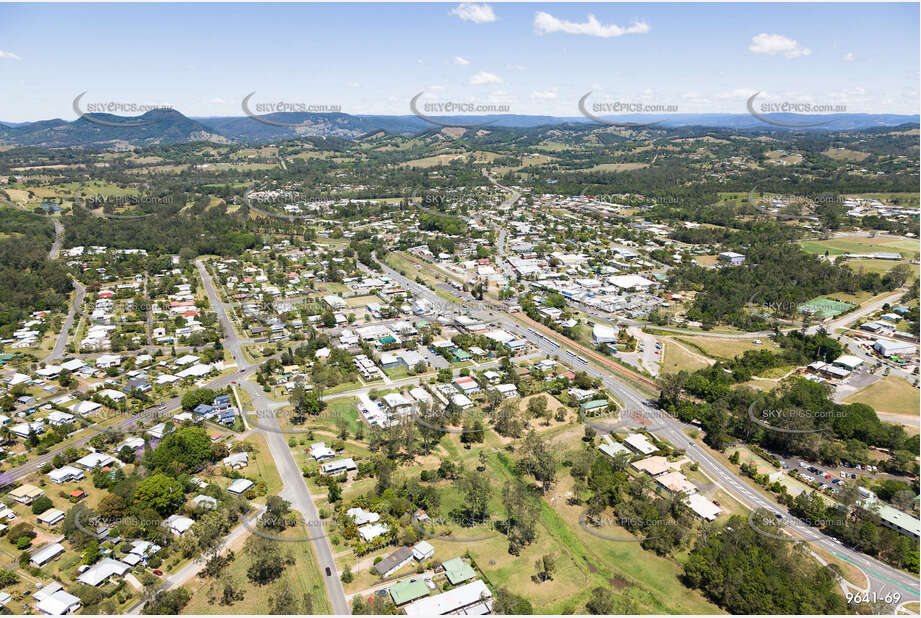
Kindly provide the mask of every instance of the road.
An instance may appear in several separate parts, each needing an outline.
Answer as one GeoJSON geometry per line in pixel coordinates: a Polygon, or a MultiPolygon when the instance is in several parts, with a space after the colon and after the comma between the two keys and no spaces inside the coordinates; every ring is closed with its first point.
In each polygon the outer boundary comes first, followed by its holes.
{"type": "Polygon", "coordinates": [[[74,323],[77,314],[84,301],[86,289],[78,280],[72,279],[76,292],[73,302],[63,323],[50,355],[44,360],[49,363],[63,357],[65,353],[70,330],[74,323]]]}
{"type": "Polygon", "coordinates": [[[52,219],[55,230],[55,239],[49,252],[49,259],[53,260],[57,258],[59,254],[63,244],[65,228],[58,219],[52,219]]]}
{"type": "MultiPolygon", "coordinates": [[[[129,432],[138,426],[139,422],[170,415],[175,410],[181,406],[181,397],[176,397],[162,403],[163,407],[153,406],[106,426],[92,425],[88,428],[97,428],[98,430],[78,439],[71,441],[8,471],[3,474],[3,478],[9,481],[17,481],[33,473],[54,458],[58,454],[71,447],[79,448],[86,445],[96,434],[107,431],[129,432]]],[[[228,386],[235,381],[240,381],[255,371],[258,366],[254,365],[244,370],[229,374],[206,383],[205,387],[217,390],[228,386]]]]}
{"type": "MultiPolygon", "coordinates": [[[[167,591],[182,586],[196,576],[205,566],[205,562],[198,558],[192,560],[175,573],[164,578],[163,583],[158,587],[158,591],[167,591]]],[[[249,533],[249,527],[241,523],[231,530],[220,543],[215,555],[221,555],[239,539],[249,533]]],[[[140,614],[145,602],[140,601],[127,610],[125,614],[132,615],[140,614]]],[[[258,518],[265,510],[264,505],[254,513],[246,516],[253,519],[258,518]]]]}
{"type": "MultiPolygon", "coordinates": [[[[264,415],[263,428],[254,429],[264,435],[283,484],[283,489],[280,495],[291,503],[292,508],[300,512],[305,522],[321,522],[319,515],[302,474],[287,443],[287,435],[281,433],[277,418],[271,415],[264,415]]],[[[318,535],[311,533],[313,547],[326,587],[333,613],[347,615],[351,613],[338,572],[330,543],[326,534],[318,535]],[[331,570],[332,576],[324,576],[327,568],[331,570]]],[[[239,368],[253,369],[257,367],[247,361],[240,346],[247,341],[239,338],[226,312],[226,305],[219,298],[212,279],[205,266],[200,260],[195,263],[202,278],[206,292],[223,329],[225,346],[230,350],[239,368]]],[[[249,395],[255,410],[270,410],[279,407],[278,402],[271,402],[265,395],[260,386],[244,379],[237,382],[249,395]]]]}
{"type": "MultiPolygon", "coordinates": [[[[600,370],[593,364],[581,366],[591,376],[601,379],[604,386],[619,399],[630,413],[628,423],[635,413],[644,419],[636,425],[645,426],[653,435],[668,441],[678,448],[684,449],[688,457],[698,463],[702,471],[724,490],[750,509],[764,508],[774,513],[782,514],[789,523],[786,527],[791,533],[817,539],[811,543],[856,566],[864,572],[870,582],[869,591],[883,597],[887,593],[899,593],[904,601],[921,599],[918,578],[845,546],[795,518],[781,505],[761,494],[740,479],[735,471],[730,469],[695,444],[685,433],[695,428],[649,405],[645,396],[633,388],[613,379],[609,373],[600,370]]],[[[503,328],[529,340],[531,344],[550,356],[559,354],[560,349],[522,328],[508,315],[499,313],[498,320],[503,328]]],[[[396,279],[405,287],[434,302],[443,302],[430,291],[385,266],[388,274],[396,279]]],[[[487,312],[470,311],[471,315],[486,320],[491,319],[487,312]]],[[[561,336],[553,335],[559,341],[566,341],[561,336]]]]}

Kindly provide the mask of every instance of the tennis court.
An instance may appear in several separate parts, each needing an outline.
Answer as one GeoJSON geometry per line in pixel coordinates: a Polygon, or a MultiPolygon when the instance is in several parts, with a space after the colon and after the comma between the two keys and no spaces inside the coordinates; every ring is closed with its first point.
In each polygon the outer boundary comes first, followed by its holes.
{"type": "Polygon", "coordinates": [[[818,298],[803,304],[798,307],[798,312],[816,315],[825,318],[832,318],[845,312],[855,307],[856,305],[826,298],[818,298]]]}

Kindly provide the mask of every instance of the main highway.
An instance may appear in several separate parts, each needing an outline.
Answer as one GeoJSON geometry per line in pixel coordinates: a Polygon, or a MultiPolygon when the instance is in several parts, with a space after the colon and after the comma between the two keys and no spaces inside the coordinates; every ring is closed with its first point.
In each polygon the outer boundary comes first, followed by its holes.
{"type": "MultiPolygon", "coordinates": [[[[869,582],[868,592],[882,598],[888,593],[899,594],[903,602],[921,599],[918,578],[845,546],[791,515],[785,507],[757,491],[688,437],[688,432],[694,428],[661,411],[654,405],[650,405],[649,398],[638,390],[613,378],[611,374],[594,365],[572,363],[593,377],[601,379],[604,386],[621,401],[628,413],[622,422],[624,426],[641,426],[657,437],[685,450],[688,457],[699,464],[701,470],[725,491],[749,509],[764,509],[784,517],[785,529],[793,535],[809,539],[812,544],[859,568],[866,576],[869,582]]],[[[555,338],[557,345],[524,328],[510,315],[504,312],[484,310],[482,304],[472,301],[470,305],[458,304],[454,312],[467,314],[485,321],[497,322],[506,330],[526,339],[548,356],[561,356],[562,349],[579,349],[571,342],[558,334],[555,338]]],[[[445,304],[432,290],[409,279],[386,265],[382,265],[386,274],[407,289],[437,306],[445,304]]],[[[858,589],[862,586],[852,585],[858,589]]]]}

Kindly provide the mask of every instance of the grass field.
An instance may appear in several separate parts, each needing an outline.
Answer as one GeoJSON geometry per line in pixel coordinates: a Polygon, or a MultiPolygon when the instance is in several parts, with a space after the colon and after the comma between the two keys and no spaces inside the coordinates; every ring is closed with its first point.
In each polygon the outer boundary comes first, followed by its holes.
{"type": "Polygon", "coordinates": [[[919,414],[919,391],[905,380],[894,376],[887,376],[845,398],[847,403],[864,403],[871,406],[878,411],[893,414],[908,416],[917,418],[919,414]]]}
{"type": "Polygon", "coordinates": [[[862,161],[868,157],[868,153],[841,148],[830,148],[822,152],[822,154],[836,160],[853,161],[858,162],[862,161]]]}
{"type": "Polygon", "coordinates": [[[906,258],[910,258],[918,253],[918,243],[914,241],[891,238],[874,238],[853,236],[823,240],[807,240],[798,242],[805,252],[816,254],[823,254],[827,251],[832,256],[848,253],[863,254],[882,252],[897,252],[906,258]]]}
{"type": "Polygon", "coordinates": [[[256,472],[258,479],[266,484],[267,495],[273,495],[281,491],[283,484],[270,452],[264,435],[256,433],[247,438],[244,442],[251,444],[257,449],[251,454],[254,460],[244,469],[244,473],[249,476],[256,472]]]}
{"type": "MultiPolygon", "coordinates": [[[[287,586],[292,592],[302,614],[329,614],[330,610],[322,575],[312,551],[312,543],[305,541],[284,542],[274,541],[279,544],[283,555],[289,555],[293,562],[287,565],[283,573],[275,582],[262,586],[251,583],[246,574],[250,561],[248,555],[242,551],[242,545],[233,548],[236,557],[218,580],[195,578],[187,587],[193,597],[181,613],[214,615],[239,614],[270,614],[270,599],[277,595],[282,586],[287,586]],[[244,593],[244,598],[227,605],[222,604],[223,586],[226,581],[234,582],[236,588],[244,593]],[[309,596],[310,606],[306,604],[304,596],[309,596]]],[[[296,539],[305,537],[305,527],[301,524],[285,530],[281,535],[296,539]]]]}
{"type": "Polygon", "coordinates": [[[679,342],[712,358],[720,358],[731,359],[749,350],[759,350],[766,349],[776,351],[780,348],[768,339],[758,339],[763,342],[759,344],[753,343],[754,337],[750,339],[734,339],[698,336],[683,336],[675,338],[679,342]]]}
{"type": "Polygon", "coordinates": [[[608,163],[598,164],[590,168],[579,170],[576,171],[589,172],[608,172],[612,171],[616,172],[623,171],[631,171],[645,168],[649,166],[649,163],[639,162],[627,162],[623,163],[608,163]]]}
{"type": "Polygon", "coordinates": [[[700,359],[691,355],[684,349],[672,341],[665,339],[663,346],[663,357],[661,369],[662,373],[676,373],[683,370],[692,372],[707,366],[707,363],[700,359]]]}
{"type": "MultiPolygon", "coordinates": [[[[843,262],[856,272],[860,271],[883,274],[892,269],[897,263],[890,260],[866,259],[850,259],[843,262]]],[[[921,272],[917,264],[909,264],[914,277],[917,278],[921,272]]]]}

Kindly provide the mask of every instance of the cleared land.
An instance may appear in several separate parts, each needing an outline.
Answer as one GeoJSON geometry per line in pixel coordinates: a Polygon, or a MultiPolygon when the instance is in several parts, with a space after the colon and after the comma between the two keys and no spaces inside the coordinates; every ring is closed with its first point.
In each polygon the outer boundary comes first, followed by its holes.
{"type": "Polygon", "coordinates": [[[865,403],[882,412],[918,418],[919,414],[919,391],[905,380],[894,376],[888,376],[843,399],[849,403],[865,403]]]}
{"type": "Polygon", "coordinates": [[[832,256],[848,253],[865,254],[880,252],[897,252],[907,259],[918,253],[918,242],[894,238],[884,238],[880,237],[874,238],[853,236],[821,240],[806,240],[798,242],[805,252],[816,254],[825,254],[826,250],[832,256]]]}

